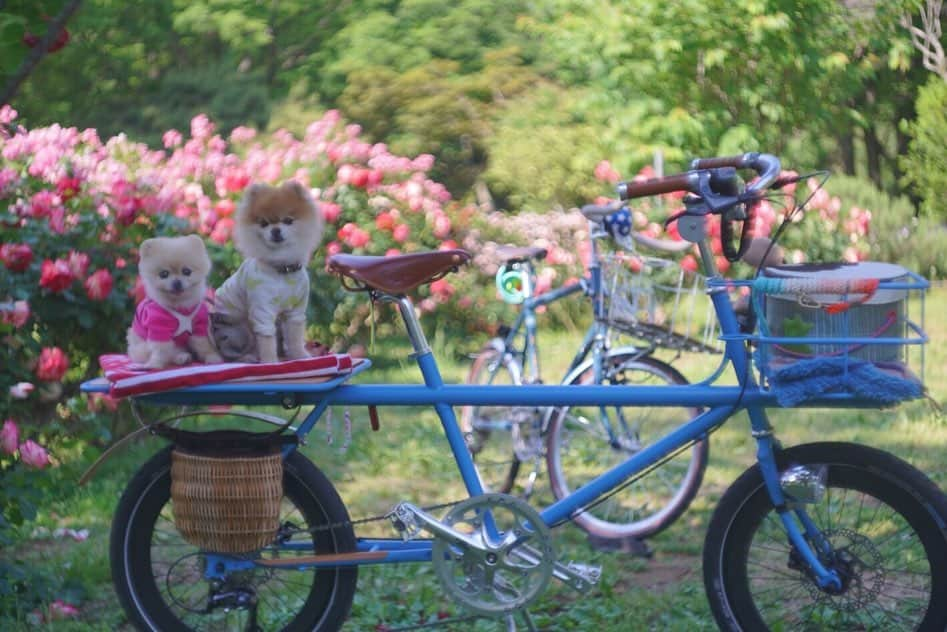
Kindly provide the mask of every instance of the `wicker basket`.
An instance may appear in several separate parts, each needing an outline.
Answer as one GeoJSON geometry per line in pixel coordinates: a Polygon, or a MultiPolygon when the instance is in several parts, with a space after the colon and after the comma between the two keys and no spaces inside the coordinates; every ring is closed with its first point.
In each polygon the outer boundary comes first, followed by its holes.
{"type": "Polygon", "coordinates": [[[279,526],[279,513],[282,496],[283,463],[278,438],[272,439],[266,435],[231,432],[189,433],[179,431],[171,438],[176,442],[171,457],[171,495],[174,524],[185,540],[206,550],[223,553],[245,553],[257,550],[272,543],[279,526]]]}

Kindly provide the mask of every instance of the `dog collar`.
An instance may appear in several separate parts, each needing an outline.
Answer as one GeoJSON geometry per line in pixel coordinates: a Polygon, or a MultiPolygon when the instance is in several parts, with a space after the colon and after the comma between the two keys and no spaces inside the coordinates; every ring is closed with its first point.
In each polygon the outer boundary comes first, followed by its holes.
{"type": "Polygon", "coordinates": [[[292,264],[287,264],[277,265],[271,266],[280,274],[288,274],[302,270],[302,264],[298,263],[294,263],[292,264]]]}

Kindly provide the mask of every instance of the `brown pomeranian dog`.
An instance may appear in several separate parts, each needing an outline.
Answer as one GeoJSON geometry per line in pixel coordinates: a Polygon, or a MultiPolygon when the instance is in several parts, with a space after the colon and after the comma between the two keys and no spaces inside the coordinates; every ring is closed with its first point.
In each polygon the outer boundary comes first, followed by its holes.
{"type": "Polygon", "coordinates": [[[310,288],[307,266],[313,253],[321,241],[324,229],[324,218],[306,188],[298,182],[288,181],[277,187],[257,183],[250,187],[235,212],[234,245],[245,259],[240,267],[216,292],[211,320],[212,337],[219,352],[225,359],[248,362],[275,362],[282,358],[295,359],[309,357],[305,339],[306,317],[310,288]]]}
{"type": "Polygon", "coordinates": [[[203,240],[196,235],[176,237],[161,237],[144,240],[139,249],[139,273],[145,289],[146,297],[137,307],[133,323],[127,332],[128,354],[132,360],[149,368],[159,368],[186,364],[192,361],[217,362],[221,361],[209,338],[209,311],[206,299],[207,277],[212,266],[203,240]]]}

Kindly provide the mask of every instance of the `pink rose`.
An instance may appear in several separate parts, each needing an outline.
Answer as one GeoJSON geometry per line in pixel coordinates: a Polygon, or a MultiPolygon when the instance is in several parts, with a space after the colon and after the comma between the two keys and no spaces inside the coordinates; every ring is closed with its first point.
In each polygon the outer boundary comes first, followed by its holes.
{"type": "Polygon", "coordinates": [[[225,244],[229,241],[232,234],[235,223],[233,219],[229,217],[223,217],[217,221],[209,236],[212,241],[219,244],[225,244]]]}
{"type": "Polygon", "coordinates": [[[330,202],[320,202],[319,207],[326,222],[333,223],[337,220],[341,213],[341,209],[340,205],[330,202]]]}
{"type": "Polygon", "coordinates": [[[15,301],[11,306],[11,309],[4,309],[0,310],[0,315],[2,315],[2,323],[11,324],[16,328],[22,327],[28,320],[31,313],[29,305],[25,300],[15,301]]]}
{"type": "Polygon", "coordinates": [[[26,399],[35,388],[35,386],[28,382],[20,382],[10,387],[9,391],[10,395],[13,399],[26,399]]]}
{"type": "Polygon", "coordinates": [[[68,262],[63,259],[59,259],[52,261],[47,259],[42,263],[39,285],[53,292],[62,292],[70,286],[75,278],[68,262]]]}
{"type": "Polygon", "coordinates": [[[49,607],[49,613],[50,619],[63,619],[75,617],[79,616],[79,610],[73,605],[60,600],[55,600],[49,607]]]}
{"type": "Polygon", "coordinates": [[[405,224],[399,224],[393,228],[393,238],[396,242],[401,243],[407,240],[410,233],[410,228],[405,224]]]}
{"type": "Polygon", "coordinates": [[[86,279],[84,286],[89,299],[95,301],[101,301],[106,299],[112,290],[113,284],[113,279],[109,271],[103,268],[98,270],[86,279]]]}
{"type": "Polygon", "coordinates": [[[46,347],[41,350],[39,359],[35,373],[40,380],[58,382],[69,368],[69,360],[65,353],[58,347],[46,347]]]}
{"type": "Polygon", "coordinates": [[[37,469],[42,469],[49,465],[50,461],[48,453],[44,448],[32,440],[27,440],[19,446],[20,457],[24,464],[37,469]]]}
{"type": "Polygon", "coordinates": [[[594,174],[597,179],[604,182],[613,183],[617,182],[620,178],[620,174],[613,168],[609,161],[603,160],[595,167],[594,174]]]}
{"type": "Polygon", "coordinates": [[[33,259],[33,253],[31,247],[27,244],[23,244],[5,243],[0,246],[0,261],[2,261],[5,267],[14,272],[22,272],[28,268],[33,259]]]}
{"type": "Polygon", "coordinates": [[[71,271],[76,278],[82,279],[86,276],[90,263],[90,259],[87,254],[73,250],[71,250],[68,256],[67,261],[71,271]]]}
{"type": "Polygon", "coordinates": [[[42,190],[33,195],[30,201],[31,206],[30,215],[37,219],[50,216],[55,208],[59,207],[61,201],[58,195],[49,190],[42,190]]]}
{"type": "Polygon", "coordinates": [[[18,448],[20,435],[18,427],[12,419],[7,419],[4,423],[0,432],[0,447],[6,454],[14,454],[18,448]]]}

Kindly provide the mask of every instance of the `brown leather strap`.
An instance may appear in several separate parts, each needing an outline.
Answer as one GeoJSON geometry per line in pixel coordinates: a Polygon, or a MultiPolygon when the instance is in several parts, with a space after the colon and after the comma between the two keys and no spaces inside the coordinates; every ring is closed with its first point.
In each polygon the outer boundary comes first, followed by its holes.
{"type": "Polygon", "coordinates": [[[368,409],[371,427],[373,431],[378,431],[380,427],[378,415],[377,411],[377,407],[373,405],[369,405],[368,409]]]}
{"type": "Polygon", "coordinates": [[[391,256],[390,257],[335,254],[328,259],[326,267],[328,272],[343,277],[343,286],[352,291],[373,289],[394,295],[402,295],[422,285],[441,278],[470,260],[470,254],[461,249],[452,249],[391,256]],[[345,279],[350,279],[355,282],[355,286],[346,284],[345,279]]]}

